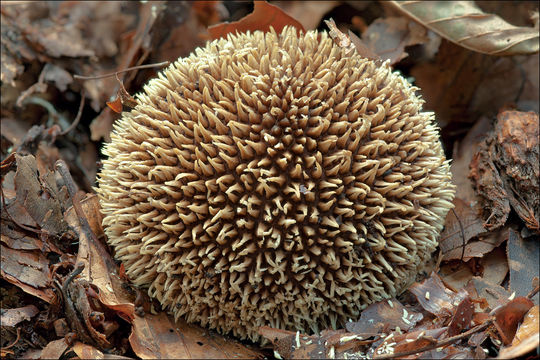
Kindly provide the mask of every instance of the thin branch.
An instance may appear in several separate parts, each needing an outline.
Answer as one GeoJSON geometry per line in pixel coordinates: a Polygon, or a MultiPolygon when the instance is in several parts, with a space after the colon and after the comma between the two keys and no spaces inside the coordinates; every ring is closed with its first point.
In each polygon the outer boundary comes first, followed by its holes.
{"type": "Polygon", "coordinates": [[[76,75],[72,76],[76,79],[83,80],[95,80],[104,78],[116,75],[134,70],[136,70],[157,67],[161,67],[169,65],[171,63],[168,61],[164,61],[164,62],[152,64],[142,65],[127,68],[123,70],[106,74],[97,76],[86,76],[74,74],[76,75]]]}
{"type": "MultiPolygon", "coordinates": [[[[67,188],[68,192],[68,193],[72,199],[74,198],[77,191],[77,188],[69,171],[67,164],[62,160],[58,160],[55,165],[56,168],[60,174],[67,188]]],[[[80,216],[79,212],[76,214],[80,216]]],[[[73,204],[74,206],[75,208],[75,204],[73,204]]]]}
{"type": "MultiPolygon", "coordinates": [[[[71,197],[72,203],[80,225],[81,234],[85,236],[88,241],[93,245],[97,252],[97,256],[101,257],[110,268],[116,265],[111,260],[103,243],[99,241],[97,236],[92,229],[86,216],[81,204],[81,192],[77,192],[77,188],[69,171],[67,164],[62,160],[57,160],[55,164],[56,169],[60,174],[67,188],[69,196],[71,197]]],[[[90,256],[92,256],[93,252],[89,250],[88,257],[89,263],[92,263],[90,256]]],[[[92,277],[92,267],[88,268],[90,277],[92,277]]]]}
{"type": "Polygon", "coordinates": [[[453,208],[451,209],[458,222],[460,229],[462,237],[462,253],[460,259],[462,261],[464,256],[466,244],[464,229],[460,219],[453,208]]]}
{"type": "Polygon", "coordinates": [[[451,344],[467,337],[475,333],[485,329],[492,324],[493,318],[490,318],[482,324],[475,327],[467,331],[452,337],[436,342],[438,343],[428,345],[422,348],[420,348],[402,352],[390,354],[374,355],[372,359],[379,359],[377,360],[388,359],[401,358],[410,355],[427,351],[451,344]]]}
{"type": "Polygon", "coordinates": [[[20,339],[20,335],[21,329],[19,328],[17,328],[17,336],[16,338],[11,344],[1,348],[2,351],[7,351],[5,350],[9,349],[18,343],[20,339]]]}
{"type": "Polygon", "coordinates": [[[540,289],[540,285],[537,285],[528,295],[527,293],[527,298],[532,299],[532,297],[533,297],[538,293],[540,289]]]}
{"type": "Polygon", "coordinates": [[[82,111],[85,103],[85,91],[84,88],[81,92],[81,100],[77,115],[73,122],[72,123],[67,129],[60,133],[61,136],[65,135],[75,128],[78,124],[80,120],[82,115],[82,111]]]}
{"type": "MultiPolygon", "coordinates": [[[[75,268],[69,275],[65,280],[62,285],[61,289],[64,296],[67,297],[67,290],[69,285],[73,280],[74,278],[80,274],[83,270],[85,266],[85,264],[81,262],[82,263],[77,264],[75,268]]],[[[68,301],[65,298],[64,301],[68,301]]]]}

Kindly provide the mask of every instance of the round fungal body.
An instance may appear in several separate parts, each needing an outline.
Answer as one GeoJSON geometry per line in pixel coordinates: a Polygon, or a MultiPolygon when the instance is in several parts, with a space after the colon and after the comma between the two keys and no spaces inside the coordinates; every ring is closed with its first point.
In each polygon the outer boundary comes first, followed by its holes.
{"type": "Polygon", "coordinates": [[[127,275],[174,314],[216,330],[258,341],[258,327],[264,325],[309,332],[337,326],[356,317],[369,304],[397,294],[404,290],[433,252],[454,194],[449,165],[443,153],[432,113],[421,112],[422,102],[404,78],[392,72],[388,64],[380,64],[337,46],[326,33],[308,32],[299,36],[294,28],[287,28],[280,34],[258,32],[235,35],[209,43],[186,58],[180,59],[149,82],[137,97],[138,105],[116,122],[110,143],[104,147],[105,161],[98,180],[105,230],[118,258],[124,263],[127,275]]]}

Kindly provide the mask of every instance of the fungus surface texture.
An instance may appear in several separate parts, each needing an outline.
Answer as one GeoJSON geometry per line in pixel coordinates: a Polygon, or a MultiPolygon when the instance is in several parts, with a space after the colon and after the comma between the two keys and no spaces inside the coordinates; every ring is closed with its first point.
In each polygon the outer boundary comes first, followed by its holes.
{"type": "Polygon", "coordinates": [[[264,325],[309,333],[342,325],[350,318],[355,319],[367,305],[402,292],[432,254],[454,195],[448,161],[444,156],[433,114],[422,111],[422,101],[415,94],[416,89],[386,63],[377,63],[336,45],[326,32],[298,34],[294,28],[285,28],[282,34],[255,32],[212,41],[186,58],[179,59],[150,82],[137,97],[138,104],[115,124],[111,142],[104,147],[105,160],[97,182],[105,231],[129,278],[137,285],[147,287],[149,294],[178,317],[242,338],[259,341],[258,327],[264,325]]]}

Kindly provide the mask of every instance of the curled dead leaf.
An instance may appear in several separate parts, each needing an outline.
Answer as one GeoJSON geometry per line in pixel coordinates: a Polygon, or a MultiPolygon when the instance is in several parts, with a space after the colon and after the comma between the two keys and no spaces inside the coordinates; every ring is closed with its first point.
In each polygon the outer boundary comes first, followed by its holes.
{"type": "Polygon", "coordinates": [[[25,320],[30,320],[34,316],[40,312],[34,305],[29,305],[23,307],[12,309],[3,309],[0,317],[0,321],[3,326],[14,326],[21,322],[25,320]]]}
{"type": "Polygon", "coordinates": [[[539,51],[540,37],[538,29],[513,26],[497,15],[484,13],[473,1],[409,1],[405,2],[389,1],[393,6],[411,18],[447,39],[467,49],[486,54],[499,56],[537,53],[539,51]]]}
{"type": "Polygon", "coordinates": [[[254,9],[252,13],[247,15],[238,21],[232,22],[226,22],[208,27],[208,30],[213,40],[228,36],[227,33],[243,32],[259,30],[265,31],[269,31],[272,26],[278,34],[287,25],[295,27],[299,31],[305,32],[305,30],[301,24],[278,7],[270,4],[265,1],[254,1],[254,9]]]}
{"type": "Polygon", "coordinates": [[[453,317],[448,329],[448,336],[454,336],[468,329],[471,323],[474,312],[474,304],[469,296],[466,296],[459,304],[456,309],[454,313],[453,317]]]}
{"type": "Polygon", "coordinates": [[[463,292],[456,293],[447,288],[442,281],[438,274],[432,273],[430,277],[420,283],[414,283],[408,290],[415,296],[422,307],[427,311],[438,317],[446,317],[450,316],[454,307],[458,305],[462,298],[464,298],[466,294],[463,292]]]}
{"type": "Polygon", "coordinates": [[[383,332],[387,333],[397,327],[406,330],[413,328],[417,323],[423,319],[423,314],[406,308],[397,299],[394,298],[381,301],[372,304],[362,311],[359,321],[347,322],[346,329],[351,332],[357,334],[377,334],[383,332]]]}
{"type": "Polygon", "coordinates": [[[523,321],[519,327],[513,340],[511,346],[501,349],[498,358],[501,359],[517,358],[523,356],[537,348],[540,342],[539,327],[539,305],[534,305],[525,316],[523,321]]]}
{"type": "Polygon", "coordinates": [[[497,310],[496,309],[494,324],[498,331],[505,345],[512,343],[519,323],[523,321],[525,315],[534,305],[532,301],[525,297],[519,297],[512,300],[497,310]]]}
{"type": "Polygon", "coordinates": [[[233,340],[214,334],[209,334],[208,331],[196,325],[188,324],[182,319],[176,321],[164,312],[160,312],[156,315],[147,314],[143,317],[136,316],[133,321],[133,329],[129,341],[135,354],[142,359],[154,358],[212,359],[216,358],[227,359],[255,359],[260,358],[261,354],[248,348],[233,340]]]}

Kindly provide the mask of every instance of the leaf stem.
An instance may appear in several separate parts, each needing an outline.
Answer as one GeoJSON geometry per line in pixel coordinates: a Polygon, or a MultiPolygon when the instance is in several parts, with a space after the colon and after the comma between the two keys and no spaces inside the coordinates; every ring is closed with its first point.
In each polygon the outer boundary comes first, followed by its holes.
{"type": "Polygon", "coordinates": [[[171,63],[168,61],[163,61],[165,62],[136,66],[127,68],[123,70],[106,74],[95,76],[86,76],[74,74],[76,75],[72,76],[76,79],[83,80],[95,80],[104,78],[116,75],[134,70],[144,69],[148,68],[157,67],[161,67],[169,65],[171,63]]]}

